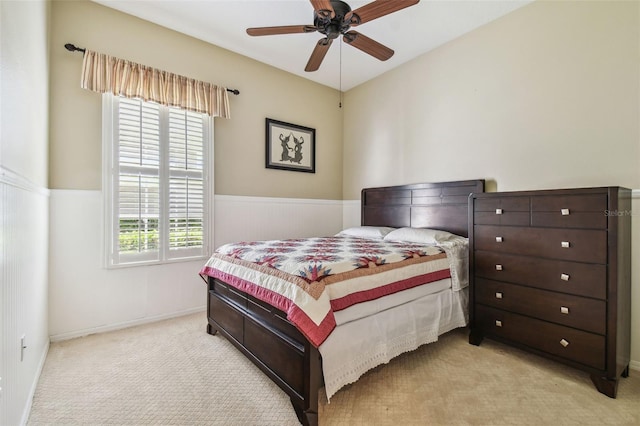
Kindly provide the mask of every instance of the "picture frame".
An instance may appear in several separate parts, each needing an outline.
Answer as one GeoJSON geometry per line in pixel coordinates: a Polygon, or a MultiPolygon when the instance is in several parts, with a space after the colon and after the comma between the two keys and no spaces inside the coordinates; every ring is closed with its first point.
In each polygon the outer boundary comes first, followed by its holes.
{"type": "Polygon", "coordinates": [[[266,168],[311,173],[315,173],[315,129],[268,118],[266,118],[266,127],[265,131],[266,137],[266,168]]]}

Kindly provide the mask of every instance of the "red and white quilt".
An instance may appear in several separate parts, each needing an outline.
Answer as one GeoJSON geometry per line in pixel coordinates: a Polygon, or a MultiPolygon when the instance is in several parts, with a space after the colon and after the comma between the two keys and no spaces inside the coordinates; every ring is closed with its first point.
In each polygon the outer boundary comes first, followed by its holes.
{"type": "Polygon", "coordinates": [[[442,248],[412,243],[347,237],[320,237],[316,238],[233,243],[221,246],[201,269],[200,275],[217,278],[287,313],[287,318],[317,347],[326,339],[336,325],[334,313],[358,303],[364,302],[424,284],[456,275],[455,267],[442,248]]]}

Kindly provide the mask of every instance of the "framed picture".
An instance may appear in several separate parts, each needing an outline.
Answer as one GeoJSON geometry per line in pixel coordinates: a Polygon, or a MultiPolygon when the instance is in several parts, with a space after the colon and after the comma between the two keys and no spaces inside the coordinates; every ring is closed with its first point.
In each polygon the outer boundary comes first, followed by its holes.
{"type": "Polygon", "coordinates": [[[266,118],[266,168],[315,173],[315,129],[266,118]]]}

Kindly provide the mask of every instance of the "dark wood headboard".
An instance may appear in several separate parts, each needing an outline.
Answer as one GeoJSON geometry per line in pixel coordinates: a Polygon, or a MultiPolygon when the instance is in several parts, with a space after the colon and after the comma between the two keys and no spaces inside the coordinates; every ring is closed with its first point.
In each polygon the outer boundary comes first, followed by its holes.
{"type": "Polygon", "coordinates": [[[468,194],[484,192],[485,180],[469,180],[463,181],[432,183],[424,183],[363,189],[361,196],[361,225],[377,226],[429,228],[439,229],[468,237],[468,194]]]}

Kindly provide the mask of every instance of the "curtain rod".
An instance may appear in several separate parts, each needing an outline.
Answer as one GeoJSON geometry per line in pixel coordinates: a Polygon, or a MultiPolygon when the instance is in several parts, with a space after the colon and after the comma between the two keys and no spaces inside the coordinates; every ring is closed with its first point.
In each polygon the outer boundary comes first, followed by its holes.
{"type": "MultiPolygon", "coordinates": [[[[86,49],[78,47],[73,44],[69,43],[68,43],[63,46],[69,51],[72,52],[79,51],[85,53],[86,49]]],[[[236,89],[231,89],[227,88],[226,90],[229,92],[233,93],[235,95],[239,95],[240,91],[236,89]]]]}

